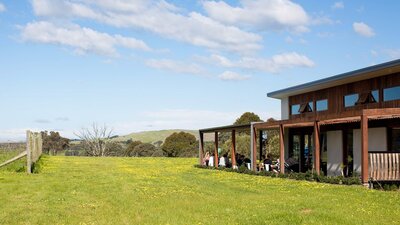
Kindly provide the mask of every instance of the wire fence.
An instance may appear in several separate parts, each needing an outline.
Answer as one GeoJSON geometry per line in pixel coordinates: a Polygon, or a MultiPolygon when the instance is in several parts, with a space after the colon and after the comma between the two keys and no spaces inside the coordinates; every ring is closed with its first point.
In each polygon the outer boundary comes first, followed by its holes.
{"type": "Polygon", "coordinates": [[[19,158],[18,156],[22,154],[26,153],[26,144],[21,142],[18,143],[16,142],[12,143],[0,143],[0,170],[5,171],[14,171],[21,172],[26,171],[26,158],[22,158],[17,160],[15,160],[15,158],[19,158]]]}
{"type": "Polygon", "coordinates": [[[32,173],[32,167],[39,159],[42,153],[42,138],[41,133],[37,133],[29,131],[27,131],[26,136],[26,143],[0,143],[0,168],[6,168],[6,170],[16,171],[21,172],[26,169],[27,173],[32,173]]]}

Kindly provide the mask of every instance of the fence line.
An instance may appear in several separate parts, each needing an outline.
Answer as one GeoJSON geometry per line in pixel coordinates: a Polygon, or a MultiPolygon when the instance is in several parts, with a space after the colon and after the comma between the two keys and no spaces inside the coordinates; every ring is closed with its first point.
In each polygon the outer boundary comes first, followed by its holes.
{"type": "Polygon", "coordinates": [[[28,129],[27,134],[26,150],[27,156],[27,173],[32,173],[32,165],[37,162],[40,157],[42,153],[42,143],[43,145],[41,133],[30,132],[28,129]]]}

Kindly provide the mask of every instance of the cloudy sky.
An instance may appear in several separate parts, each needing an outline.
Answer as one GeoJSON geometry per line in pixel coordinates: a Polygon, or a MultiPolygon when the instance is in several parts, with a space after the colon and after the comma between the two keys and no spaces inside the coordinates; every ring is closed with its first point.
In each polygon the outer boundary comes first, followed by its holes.
{"type": "Polygon", "coordinates": [[[0,98],[2,102],[0,121],[0,141],[23,139],[25,129],[42,130],[56,130],[69,137],[74,137],[73,133],[95,122],[113,127],[116,134],[124,134],[137,131],[180,128],[185,129],[195,129],[230,124],[243,112],[250,111],[257,113],[264,119],[271,117],[279,118],[280,112],[279,101],[265,97],[268,92],[399,58],[400,54],[399,31],[395,22],[400,20],[400,2],[393,0],[384,2],[355,0],[349,1],[228,0],[224,1],[196,0],[189,1],[147,0],[0,0],[0,98]]]}

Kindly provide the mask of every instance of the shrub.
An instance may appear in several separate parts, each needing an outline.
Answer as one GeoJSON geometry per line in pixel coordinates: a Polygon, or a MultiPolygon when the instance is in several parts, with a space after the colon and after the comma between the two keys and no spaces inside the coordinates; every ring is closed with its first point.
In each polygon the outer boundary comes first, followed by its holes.
{"type": "Polygon", "coordinates": [[[45,155],[41,155],[37,161],[35,162],[37,163],[32,164],[32,173],[38,174],[39,173],[40,173],[43,167],[43,160],[46,156],[45,155]]]}
{"type": "MultiPolygon", "coordinates": [[[[316,174],[311,171],[307,171],[306,173],[298,173],[278,174],[274,172],[270,171],[263,171],[257,172],[250,170],[245,166],[243,165],[236,169],[221,167],[217,168],[213,167],[209,167],[202,165],[195,165],[196,168],[211,169],[215,169],[228,172],[233,172],[246,174],[251,175],[264,176],[268,176],[273,178],[277,177],[281,178],[285,178],[299,180],[314,181],[318,182],[334,184],[353,185],[360,185],[361,183],[360,177],[355,174],[351,177],[335,176],[324,176],[322,171],[320,175],[316,174]]],[[[387,185],[382,188],[388,190],[397,190],[400,188],[396,185],[387,185]]],[[[376,189],[377,185],[373,184],[376,189]]]]}
{"type": "Polygon", "coordinates": [[[249,169],[245,166],[243,165],[242,165],[238,168],[239,173],[243,173],[245,171],[249,169]]]}

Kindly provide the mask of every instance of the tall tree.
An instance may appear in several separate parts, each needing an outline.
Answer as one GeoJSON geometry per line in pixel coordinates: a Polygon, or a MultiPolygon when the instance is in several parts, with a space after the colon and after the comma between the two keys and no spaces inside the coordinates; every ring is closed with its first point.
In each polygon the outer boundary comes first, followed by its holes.
{"type": "Polygon", "coordinates": [[[135,147],[143,143],[140,141],[131,141],[125,151],[125,156],[126,156],[130,157],[135,156],[133,152],[134,152],[135,147]]]}
{"type": "MultiPolygon", "coordinates": [[[[250,142],[251,138],[250,135],[245,134],[241,134],[236,136],[236,153],[242,154],[243,155],[247,157],[250,157],[250,142]]],[[[232,141],[233,140],[229,139],[221,146],[222,150],[222,154],[226,153],[229,155],[231,155],[231,151],[232,141]]]]}
{"type": "Polygon", "coordinates": [[[43,143],[43,152],[47,153],[48,154],[56,155],[58,151],[64,150],[69,147],[69,139],[65,138],[60,136],[59,132],[51,131],[50,130],[50,134],[48,131],[43,131],[41,132],[43,143]]]}
{"type": "MultiPolygon", "coordinates": [[[[271,130],[266,130],[267,138],[265,141],[266,144],[265,149],[265,154],[266,156],[269,155],[274,159],[280,158],[279,157],[280,153],[279,142],[279,130],[275,129],[271,130]]],[[[276,120],[272,118],[270,118],[266,120],[268,121],[266,122],[272,122],[276,120]]]]}
{"type": "Polygon", "coordinates": [[[161,148],[165,153],[166,156],[171,157],[177,157],[181,156],[182,157],[195,156],[197,151],[197,144],[196,137],[193,135],[189,133],[183,132],[178,132],[180,133],[175,132],[165,139],[165,140],[161,148]]]}
{"type": "Polygon", "coordinates": [[[106,125],[100,126],[94,122],[90,128],[84,128],[79,132],[81,133],[76,134],[82,141],[85,147],[85,148],[87,155],[92,156],[107,156],[109,152],[109,148],[111,140],[113,130],[109,128],[106,125]]]}
{"type": "Polygon", "coordinates": [[[151,157],[156,150],[156,147],[153,145],[149,143],[143,143],[136,146],[131,154],[132,156],[139,157],[151,157]]]}
{"type": "Polygon", "coordinates": [[[244,112],[234,123],[234,125],[239,125],[248,124],[252,122],[262,122],[262,121],[258,115],[252,112],[244,112]]]}

